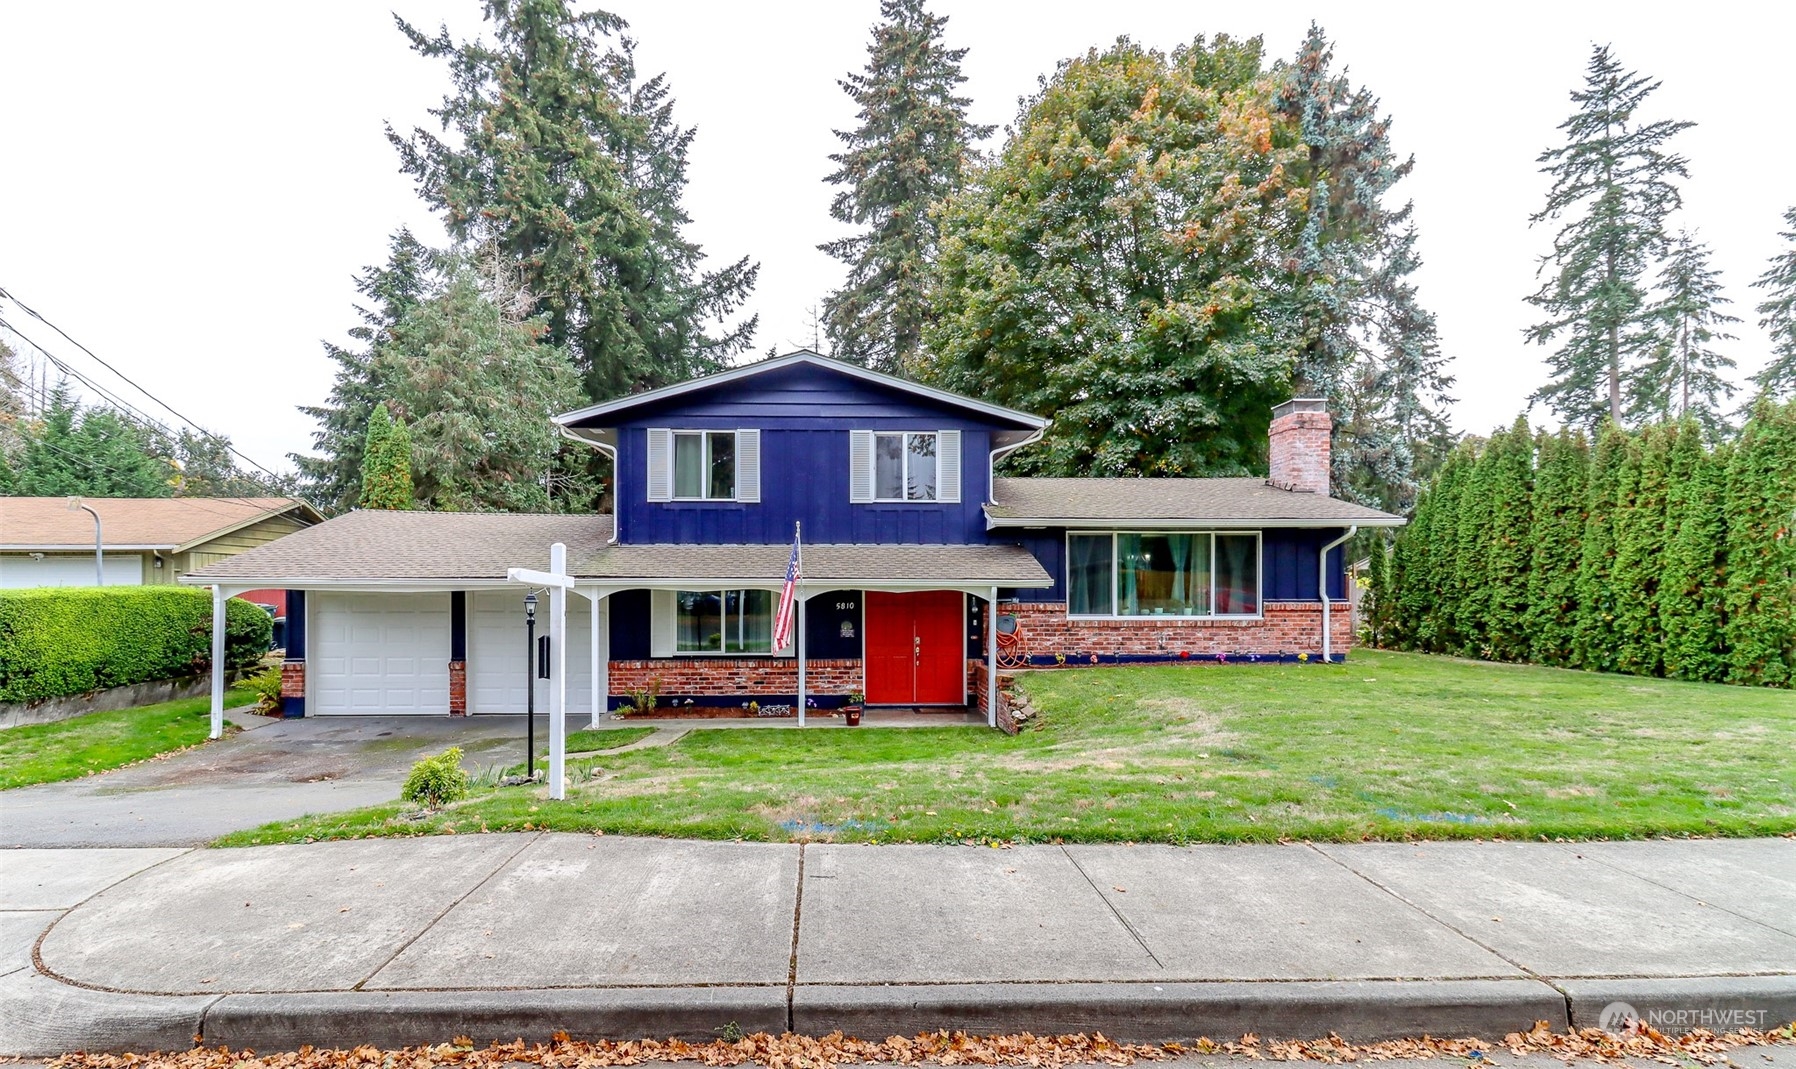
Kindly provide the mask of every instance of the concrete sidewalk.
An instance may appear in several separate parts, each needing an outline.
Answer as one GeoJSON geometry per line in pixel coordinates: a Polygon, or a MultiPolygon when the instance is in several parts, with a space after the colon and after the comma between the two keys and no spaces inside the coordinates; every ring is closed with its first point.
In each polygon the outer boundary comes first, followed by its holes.
{"type": "Polygon", "coordinates": [[[552,834],[507,834],[359,841],[232,850],[21,850],[0,852],[0,1054],[185,1047],[193,1040],[273,1051],[305,1043],[402,1045],[468,1035],[479,1041],[551,1035],[712,1037],[720,1028],[882,1036],[951,1027],[980,1032],[1100,1030],[1122,1040],[1159,1041],[1199,1037],[1340,1035],[1360,1040],[1425,1033],[1497,1037],[1540,1020],[1588,1027],[1618,1001],[1669,1031],[1745,1025],[1769,1029],[1796,1018],[1796,840],[1566,844],[1375,844],[1327,846],[985,848],[708,843],[552,834]]]}

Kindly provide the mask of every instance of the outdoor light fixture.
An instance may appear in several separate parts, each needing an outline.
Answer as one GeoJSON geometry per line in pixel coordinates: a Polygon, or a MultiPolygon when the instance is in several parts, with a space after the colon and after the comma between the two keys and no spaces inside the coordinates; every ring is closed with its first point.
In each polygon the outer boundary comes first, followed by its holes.
{"type": "Polygon", "coordinates": [[[94,538],[95,550],[96,586],[104,586],[103,567],[102,524],[99,514],[92,508],[84,505],[80,496],[70,496],[67,500],[67,507],[70,512],[85,511],[93,517],[95,533],[94,538]]]}

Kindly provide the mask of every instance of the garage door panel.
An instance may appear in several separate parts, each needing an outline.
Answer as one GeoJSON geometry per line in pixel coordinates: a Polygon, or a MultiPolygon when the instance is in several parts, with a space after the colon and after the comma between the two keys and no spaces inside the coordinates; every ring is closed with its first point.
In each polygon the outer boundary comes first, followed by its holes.
{"type": "Polygon", "coordinates": [[[448,713],[448,665],[450,646],[449,594],[408,595],[351,595],[319,593],[311,599],[312,667],[309,682],[315,712],[321,715],[399,713],[444,715],[448,713]]]}
{"type": "MultiPolygon", "coordinates": [[[[470,713],[522,713],[525,707],[525,682],[528,671],[528,650],[520,593],[509,592],[470,593],[468,607],[468,697],[470,713]]],[[[591,692],[590,637],[591,633],[590,608],[586,598],[570,595],[567,606],[567,703],[569,711],[580,712],[590,708],[591,692]]],[[[538,603],[537,636],[548,634],[547,598],[538,603]]],[[[536,680],[536,708],[546,711],[548,700],[548,681],[536,680]]]]}

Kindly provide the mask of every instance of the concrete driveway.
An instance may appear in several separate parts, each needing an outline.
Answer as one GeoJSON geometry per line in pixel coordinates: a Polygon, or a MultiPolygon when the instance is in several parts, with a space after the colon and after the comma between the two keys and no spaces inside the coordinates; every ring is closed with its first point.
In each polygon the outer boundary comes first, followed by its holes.
{"type": "MultiPolygon", "coordinates": [[[[523,716],[422,717],[343,717],[264,721],[236,736],[159,760],[72,781],[0,791],[0,846],[197,846],[230,832],[303,815],[351,809],[396,799],[407,769],[419,757],[458,744],[470,769],[523,760],[523,716]]],[[[547,742],[547,717],[537,717],[538,749],[547,742]]],[[[585,726],[585,717],[569,717],[569,730],[585,726]]]]}

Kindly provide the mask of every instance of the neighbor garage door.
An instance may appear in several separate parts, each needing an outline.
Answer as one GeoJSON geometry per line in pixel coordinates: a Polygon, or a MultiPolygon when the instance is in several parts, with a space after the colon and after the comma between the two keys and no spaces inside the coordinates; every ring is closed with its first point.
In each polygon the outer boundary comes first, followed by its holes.
{"type": "Polygon", "coordinates": [[[448,667],[450,652],[450,595],[445,594],[346,595],[318,593],[308,599],[311,624],[308,672],[308,702],[314,714],[447,714],[449,702],[448,667]]]}
{"type": "MultiPolygon", "coordinates": [[[[523,713],[525,706],[525,678],[527,674],[527,643],[522,591],[469,593],[468,598],[468,696],[470,713],[523,713]]],[[[586,713],[590,708],[591,683],[590,648],[590,607],[585,597],[570,595],[567,602],[567,621],[569,630],[567,703],[570,713],[586,713]]],[[[541,596],[537,614],[537,636],[548,634],[548,597],[541,596]]],[[[547,710],[548,693],[546,681],[537,681],[536,707],[539,713],[547,710]]]]}

